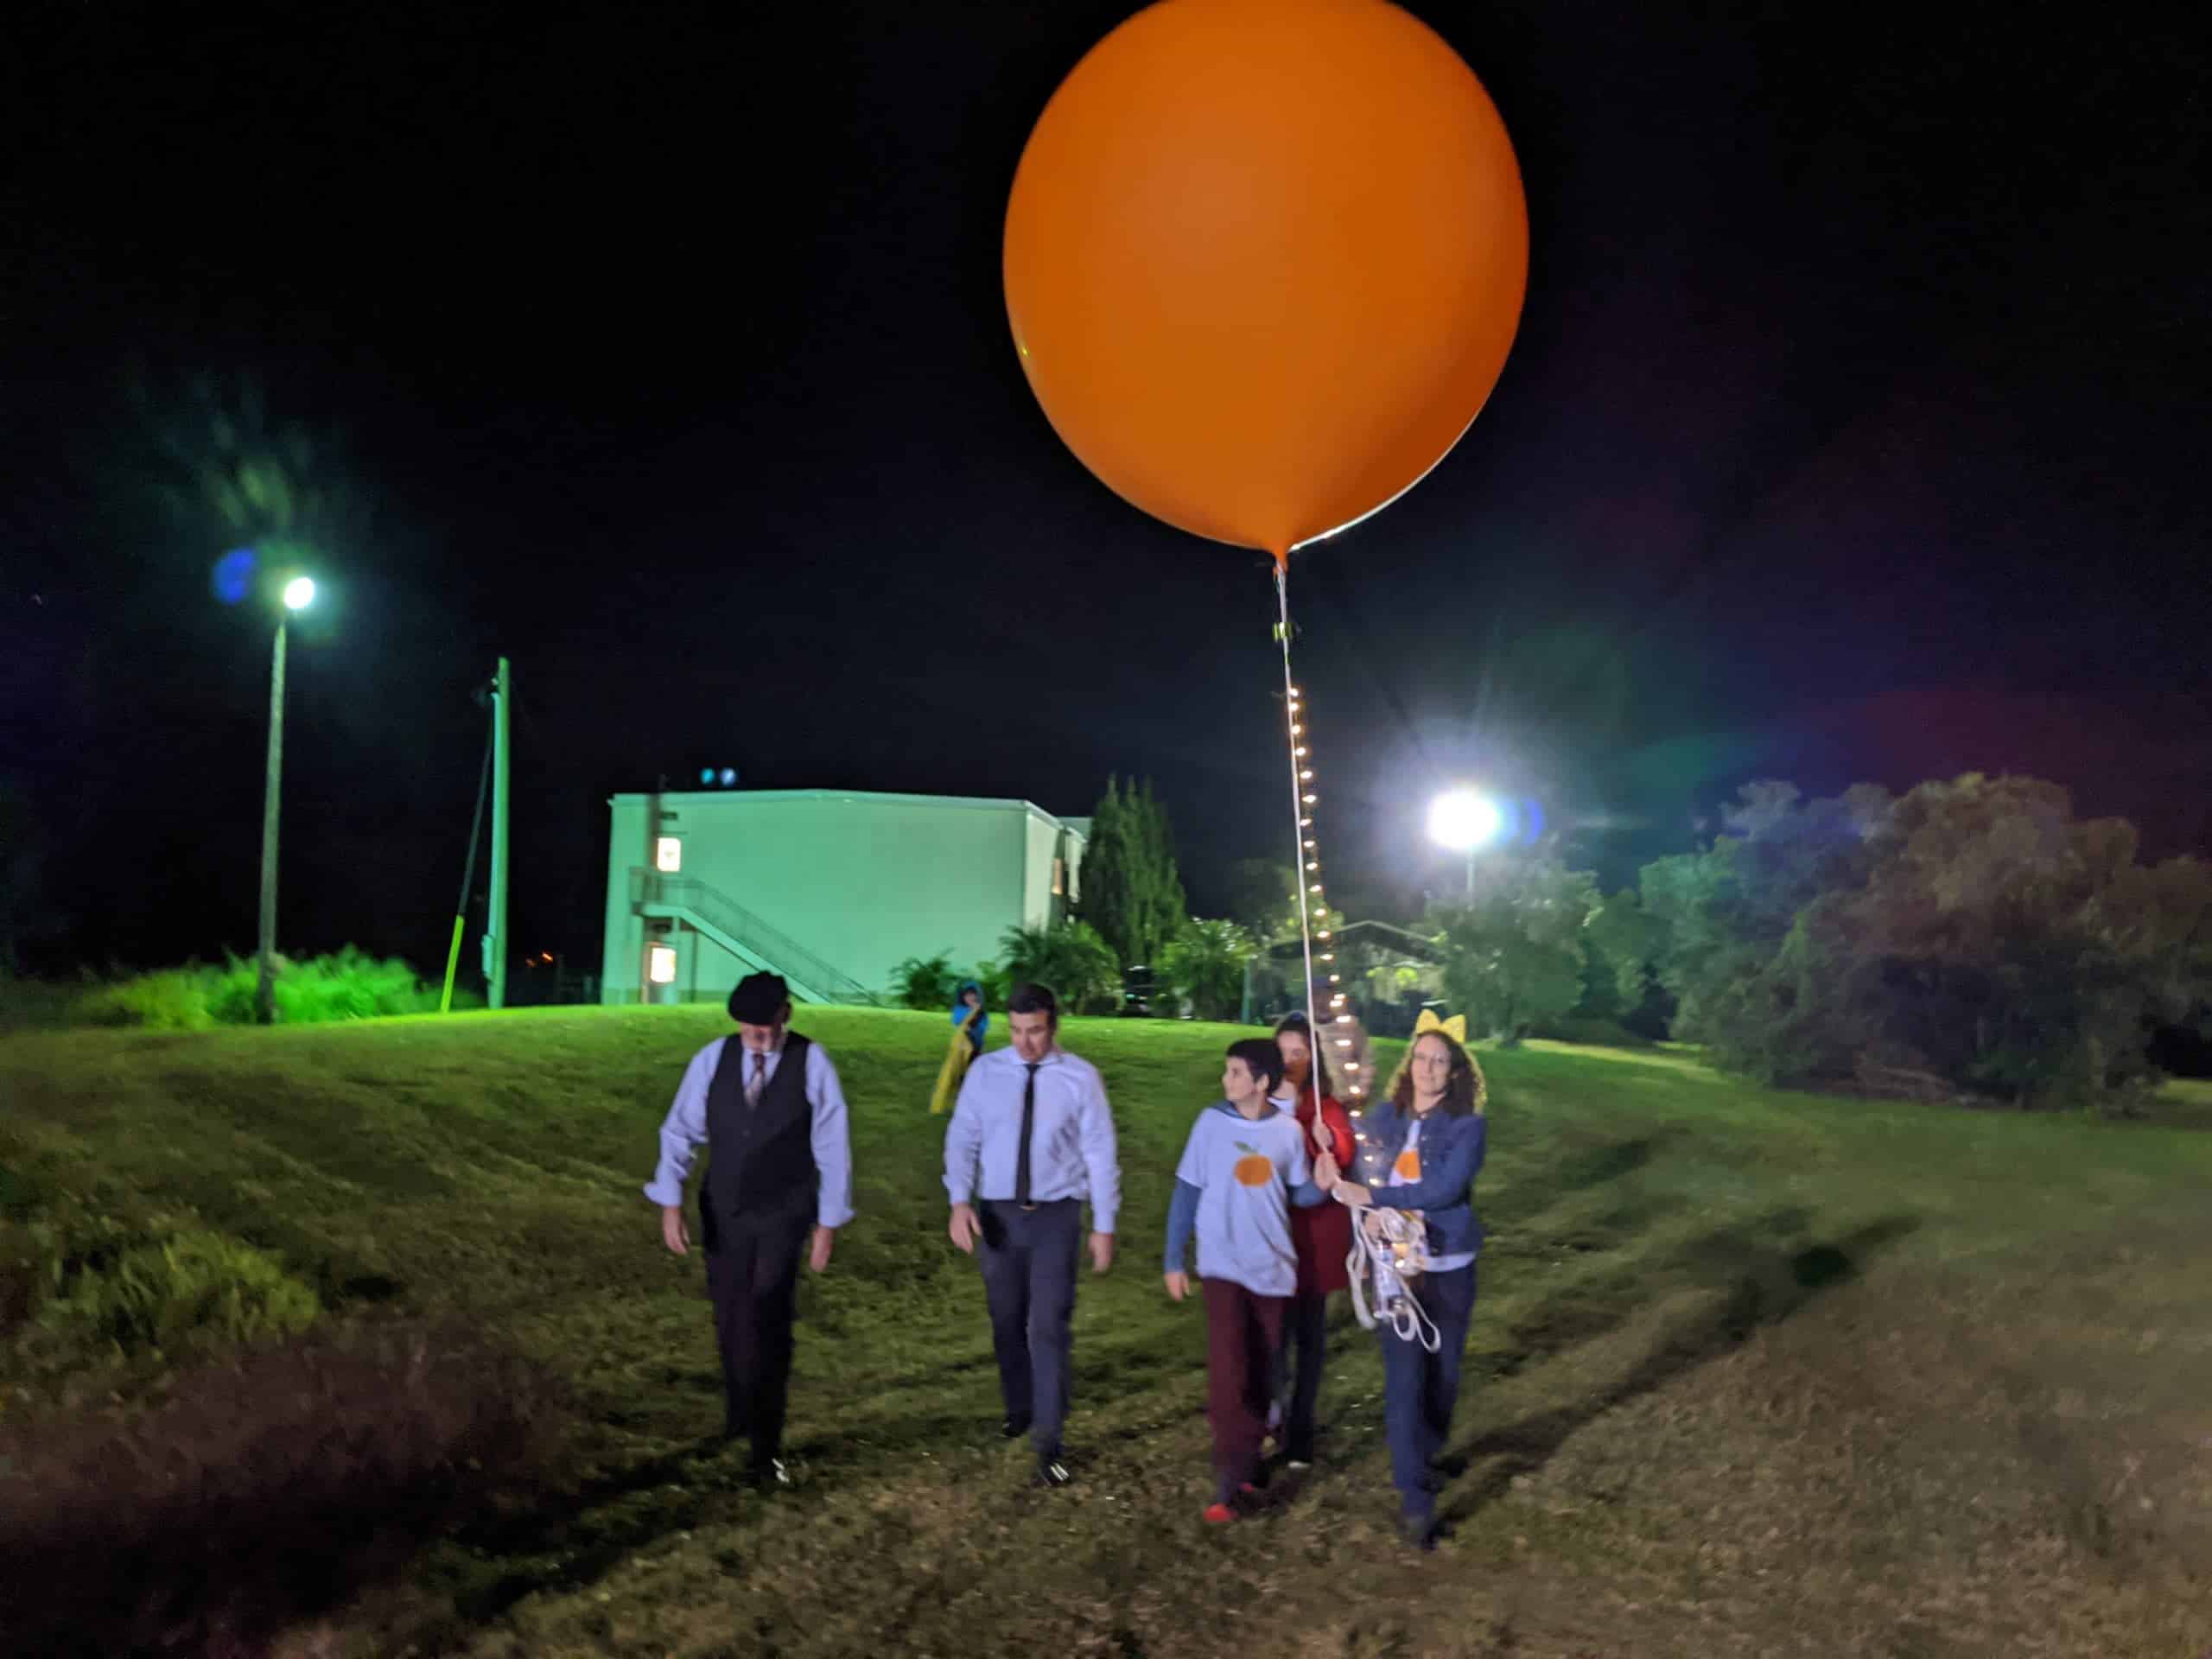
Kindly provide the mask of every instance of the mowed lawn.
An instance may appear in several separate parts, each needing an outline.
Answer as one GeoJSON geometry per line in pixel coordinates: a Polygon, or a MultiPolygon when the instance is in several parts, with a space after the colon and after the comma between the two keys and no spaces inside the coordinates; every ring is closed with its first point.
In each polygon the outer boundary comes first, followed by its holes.
{"type": "MultiPolygon", "coordinates": [[[[295,1655],[1436,1655],[2167,1656],[2198,1659],[2212,1646],[2212,1135],[2184,1122],[2123,1125],[1767,1093],[1719,1078],[1683,1056],[1535,1048],[1483,1055],[1492,1084],[1491,1153],[1477,1198],[1489,1225],[1442,1548],[1422,1558],[1395,1546],[1374,1339],[1344,1319],[1331,1360],[1321,1465],[1261,1519],[1210,1530],[1201,1312],[1160,1290],[1160,1231],[1175,1160],[1193,1111],[1214,1096],[1225,1027],[1073,1020],[1065,1039],[1103,1069],[1122,1133],[1125,1202],[1115,1270],[1078,1291],[1071,1490],[1032,1491],[1022,1451],[1004,1446],[978,1278],[944,1239],[940,1135],[925,1104],[947,1027],[932,1015],[808,1010],[798,1025],[831,1047],[854,1106],[859,1217],[804,1295],[790,1441],[802,1484],[772,1499],[738,1488],[738,1459],[714,1444],[721,1411],[700,1262],[668,1256],[639,1187],[683,1060],[728,1025],[717,1010],[586,1010],[213,1034],[22,1033],[0,1040],[0,1165],[34,1187],[193,1205],[209,1225],[276,1251],[346,1319],[457,1319],[558,1375],[574,1421],[551,1478],[499,1515],[423,1544],[404,1573],[281,1641],[295,1655]]],[[[64,1411],[55,1376],[23,1369],[20,1344],[0,1351],[16,1427],[64,1411]]],[[[137,1370],[94,1379],[128,1395],[137,1370]]]]}

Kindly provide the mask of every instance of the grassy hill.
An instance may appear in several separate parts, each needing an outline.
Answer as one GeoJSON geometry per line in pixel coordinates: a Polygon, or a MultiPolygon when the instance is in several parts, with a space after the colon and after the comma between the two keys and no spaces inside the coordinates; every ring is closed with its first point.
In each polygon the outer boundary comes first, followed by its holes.
{"type": "MultiPolygon", "coordinates": [[[[1073,1490],[1030,1491],[1022,1452],[1003,1446],[978,1279],[944,1240],[939,1139],[925,1106],[945,1028],[935,1015],[830,1010],[799,1022],[832,1048],[854,1105],[859,1211],[828,1275],[805,1284],[790,1439],[804,1484],[772,1500],[737,1489],[738,1460],[712,1442],[721,1413],[700,1262],[669,1257],[639,1187],[683,1059],[728,1026],[717,1012],[587,1010],[212,1033],[26,1033],[0,1040],[0,1261],[19,1263],[0,1360],[0,1514],[56,1456],[173,1494],[213,1467],[252,1468],[251,1433],[226,1460],[185,1446],[181,1405],[221,1361],[115,1350],[32,1316],[38,1250],[110,1262],[56,1236],[104,1223],[125,1243],[178,1217],[315,1294],[320,1333],[435,1332],[415,1371],[452,1347],[532,1396],[559,1442],[487,1506],[396,1513],[372,1558],[403,1570],[366,1590],[334,1577],[334,1605],[276,1639],[283,1653],[1180,1655],[1234,1643],[1293,1655],[2200,1655],[2212,1644],[2212,1138],[2197,1132],[1771,1094],[1719,1079],[1681,1055],[1548,1049],[1491,1054],[1492,1150],[1477,1198],[1489,1225],[1444,1548],[1422,1559],[1394,1549],[1374,1339],[1347,1326],[1331,1361],[1321,1467],[1266,1518],[1209,1531],[1201,1314],[1160,1290],[1160,1232],[1181,1137],[1217,1079],[1224,1028],[1075,1020],[1065,1039],[1105,1071],[1123,1137],[1122,1260],[1077,1296],[1073,1490]]],[[[213,1571],[162,1615],[215,1652],[257,1650],[251,1598],[211,1623],[193,1610],[226,1594],[213,1571]]],[[[13,1506],[0,1557],[62,1522],[51,1491],[13,1506]]]]}

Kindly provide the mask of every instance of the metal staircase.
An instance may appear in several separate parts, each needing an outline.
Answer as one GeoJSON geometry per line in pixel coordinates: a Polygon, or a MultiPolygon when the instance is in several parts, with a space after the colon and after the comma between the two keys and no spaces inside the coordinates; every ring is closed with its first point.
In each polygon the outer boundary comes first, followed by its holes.
{"type": "Polygon", "coordinates": [[[674,920],[693,929],[754,969],[783,976],[796,1000],[810,1002],[872,1006],[880,1002],[877,995],[766,922],[717,889],[693,878],[662,874],[645,868],[632,869],[632,902],[641,916],[674,920]]]}

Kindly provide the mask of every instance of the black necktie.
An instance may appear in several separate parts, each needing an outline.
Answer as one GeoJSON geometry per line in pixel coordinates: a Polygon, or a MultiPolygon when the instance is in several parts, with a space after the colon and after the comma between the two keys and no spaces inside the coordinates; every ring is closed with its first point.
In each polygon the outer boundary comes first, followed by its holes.
{"type": "Polygon", "coordinates": [[[1035,1078],[1039,1063],[1027,1063],[1017,1163],[1014,1201],[1018,1206],[1027,1207],[1031,1205],[1031,1143],[1033,1133],[1035,1099],[1035,1078]]]}

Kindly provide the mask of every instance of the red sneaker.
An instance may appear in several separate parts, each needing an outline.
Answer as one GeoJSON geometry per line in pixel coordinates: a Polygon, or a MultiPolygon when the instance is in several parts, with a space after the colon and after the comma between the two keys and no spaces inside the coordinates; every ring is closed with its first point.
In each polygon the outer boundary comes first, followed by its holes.
{"type": "Polygon", "coordinates": [[[1239,1519],[1238,1511],[1228,1503],[1217,1501],[1207,1507],[1203,1512],[1202,1519],[1209,1524],[1228,1524],[1239,1519]]]}

